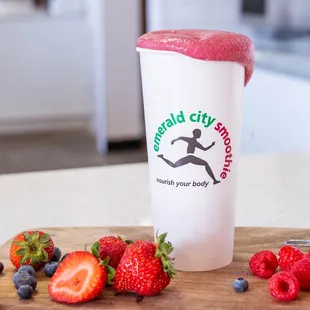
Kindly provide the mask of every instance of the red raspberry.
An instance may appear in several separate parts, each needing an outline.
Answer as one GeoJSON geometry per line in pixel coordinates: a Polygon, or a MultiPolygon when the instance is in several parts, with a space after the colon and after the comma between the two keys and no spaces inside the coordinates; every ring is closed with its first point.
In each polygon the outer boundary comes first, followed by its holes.
{"type": "Polygon", "coordinates": [[[268,285],[271,296],[280,301],[291,301],[297,298],[297,294],[298,295],[300,290],[300,286],[298,281],[296,277],[291,273],[283,271],[281,271],[270,278],[268,285]]]}
{"type": "Polygon", "coordinates": [[[266,279],[270,278],[276,271],[278,264],[277,258],[273,252],[268,250],[264,250],[254,254],[250,260],[249,265],[250,268],[253,274],[259,277],[266,279]]]}
{"type": "Polygon", "coordinates": [[[302,259],[304,255],[303,254],[298,248],[292,246],[286,245],[284,246],[282,246],[279,251],[279,256],[278,263],[281,271],[290,271],[291,267],[298,261],[302,259]]]}
{"type": "Polygon", "coordinates": [[[299,282],[301,291],[302,290],[310,290],[310,257],[308,256],[297,262],[293,265],[290,272],[295,275],[295,276],[299,282]]]}
{"type": "Polygon", "coordinates": [[[310,258],[310,252],[306,252],[308,253],[304,254],[304,258],[310,258]]]}

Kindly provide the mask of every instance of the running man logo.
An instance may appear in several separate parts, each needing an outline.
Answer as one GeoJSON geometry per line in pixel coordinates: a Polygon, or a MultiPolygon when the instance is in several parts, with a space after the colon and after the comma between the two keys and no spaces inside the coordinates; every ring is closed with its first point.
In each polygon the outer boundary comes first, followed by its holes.
{"type": "Polygon", "coordinates": [[[213,142],[208,146],[204,147],[197,141],[201,136],[201,129],[193,129],[193,137],[185,137],[181,136],[171,141],[172,146],[175,142],[179,141],[183,141],[188,144],[187,151],[188,155],[178,160],[174,163],[169,160],[165,158],[163,154],[158,155],[158,157],[168,164],[171,168],[177,168],[191,163],[191,164],[200,166],[204,167],[207,173],[213,181],[213,185],[220,183],[220,181],[216,179],[212,170],[208,162],[194,155],[190,155],[195,153],[196,148],[201,150],[206,151],[212,148],[216,144],[213,142]]]}
{"type": "Polygon", "coordinates": [[[220,174],[220,179],[226,179],[230,171],[233,160],[231,141],[229,130],[220,122],[216,122],[216,119],[205,112],[199,111],[187,115],[182,110],[177,113],[170,113],[169,117],[159,126],[154,136],[154,151],[158,153],[157,157],[163,160],[168,165],[173,168],[177,168],[189,164],[203,167],[208,175],[213,181],[214,185],[219,184],[221,182],[214,174],[212,169],[207,161],[194,155],[196,149],[207,151],[215,146],[214,140],[210,145],[204,146],[198,141],[202,134],[201,130],[197,128],[192,131],[192,136],[188,135],[178,137],[171,141],[171,146],[176,142],[181,141],[187,143],[187,155],[174,162],[170,161],[164,154],[160,153],[160,149],[161,139],[167,130],[174,126],[187,122],[196,123],[194,124],[200,123],[205,129],[213,129],[223,140],[225,151],[223,160],[224,162],[222,170],[220,174]]]}

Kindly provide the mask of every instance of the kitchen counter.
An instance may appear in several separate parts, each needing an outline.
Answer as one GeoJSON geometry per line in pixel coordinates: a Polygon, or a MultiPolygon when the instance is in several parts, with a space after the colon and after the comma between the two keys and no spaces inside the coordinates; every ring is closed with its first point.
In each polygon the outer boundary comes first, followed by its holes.
{"type": "MultiPolygon", "coordinates": [[[[30,228],[41,227],[82,226],[146,226],[152,224],[148,183],[148,168],[146,163],[135,164],[31,173],[0,176],[0,203],[1,207],[0,244],[4,242],[18,232],[30,228]]],[[[309,201],[310,195],[308,178],[310,174],[310,153],[297,153],[293,154],[277,155],[244,156],[240,160],[236,220],[236,226],[286,227],[308,228],[310,215],[309,201]]]]}

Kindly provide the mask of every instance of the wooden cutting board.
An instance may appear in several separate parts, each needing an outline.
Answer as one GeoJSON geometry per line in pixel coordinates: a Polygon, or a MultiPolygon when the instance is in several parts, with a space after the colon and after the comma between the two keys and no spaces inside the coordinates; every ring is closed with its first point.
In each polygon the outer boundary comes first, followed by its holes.
{"type": "MultiPolygon", "coordinates": [[[[32,300],[24,301],[19,300],[16,290],[13,286],[12,279],[14,271],[8,259],[9,241],[0,248],[0,259],[5,265],[4,273],[0,277],[0,309],[38,309],[42,310],[49,309],[66,309],[75,308],[88,310],[93,309],[116,309],[120,310],[147,309],[171,309],[175,310],[198,309],[242,309],[246,310],[253,309],[310,309],[310,293],[302,292],[297,300],[289,303],[280,303],[271,298],[268,291],[268,280],[263,280],[251,275],[248,268],[248,261],[253,253],[263,249],[273,250],[277,253],[284,240],[295,238],[310,238],[310,230],[290,229],[252,228],[236,228],[234,261],[227,267],[211,272],[187,273],[179,272],[179,274],[163,292],[160,296],[145,299],[140,303],[136,303],[136,298],[132,294],[118,296],[110,289],[106,289],[98,300],[75,306],[68,306],[51,301],[47,291],[49,279],[40,271],[37,276],[38,280],[37,291],[34,295],[32,300]],[[238,277],[246,277],[249,282],[249,290],[245,293],[235,293],[232,288],[232,281],[238,277]]],[[[41,228],[46,232],[50,233],[56,245],[61,248],[63,253],[87,248],[89,250],[94,241],[105,235],[113,235],[122,234],[133,240],[141,238],[152,240],[152,227],[106,228],[41,228]]]]}

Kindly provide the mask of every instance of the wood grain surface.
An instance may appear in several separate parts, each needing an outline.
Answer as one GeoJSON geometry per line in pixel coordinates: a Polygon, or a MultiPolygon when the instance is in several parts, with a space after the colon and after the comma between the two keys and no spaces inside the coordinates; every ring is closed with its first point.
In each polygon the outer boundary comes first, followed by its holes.
{"type": "MultiPolygon", "coordinates": [[[[49,278],[45,277],[42,271],[37,274],[38,286],[36,292],[31,300],[25,301],[19,300],[16,290],[12,283],[12,276],[15,271],[8,260],[9,240],[0,250],[0,259],[5,265],[4,273],[0,277],[0,309],[31,309],[35,310],[56,309],[115,309],[123,310],[146,309],[165,309],[182,310],[191,309],[195,310],[206,309],[283,309],[310,309],[310,293],[302,292],[297,300],[289,303],[281,303],[274,300],[269,294],[267,285],[269,280],[263,280],[252,276],[248,268],[248,261],[253,253],[263,249],[273,250],[277,253],[284,240],[295,238],[310,238],[310,230],[293,229],[249,228],[236,228],[234,261],[227,267],[211,272],[205,272],[189,273],[179,272],[177,277],[171,283],[159,296],[144,299],[141,303],[136,303],[135,297],[131,294],[116,296],[111,288],[105,290],[99,299],[83,304],[72,306],[60,304],[51,300],[47,292],[49,278]],[[238,277],[246,277],[249,282],[249,290],[245,293],[235,293],[232,288],[232,281],[238,277]]],[[[56,245],[61,248],[63,253],[87,248],[89,250],[94,241],[105,235],[113,235],[122,234],[133,240],[152,238],[152,227],[137,227],[115,228],[40,228],[50,233],[56,245]]],[[[210,247],[205,251],[213,251],[210,247]]]]}

